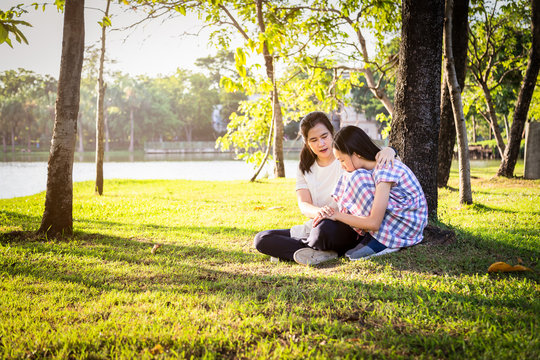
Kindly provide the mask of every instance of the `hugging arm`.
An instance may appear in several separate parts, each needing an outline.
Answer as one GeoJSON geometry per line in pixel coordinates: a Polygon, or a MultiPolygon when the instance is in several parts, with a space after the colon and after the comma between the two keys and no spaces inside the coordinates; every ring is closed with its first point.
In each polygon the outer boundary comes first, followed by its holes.
{"type": "Polygon", "coordinates": [[[394,165],[394,161],[396,158],[399,159],[395,150],[391,147],[384,147],[377,153],[375,157],[376,161],[376,168],[383,168],[388,166],[389,164],[392,168],[394,165]]]}

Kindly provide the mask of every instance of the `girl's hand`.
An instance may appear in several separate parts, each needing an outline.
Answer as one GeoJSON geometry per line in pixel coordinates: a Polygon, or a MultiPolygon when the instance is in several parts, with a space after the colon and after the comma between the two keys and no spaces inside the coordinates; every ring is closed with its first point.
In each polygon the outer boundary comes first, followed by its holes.
{"type": "Polygon", "coordinates": [[[313,219],[313,227],[317,226],[318,223],[324,219],[329,219],[333,220],[335,219],[335,215],[336,209],[330,206],[327,205],[320,208],[318,215],[313,219]]]}
{"type": "Polygon", "coordinates": [[[377,153],[375,157],[376,161],[376,168],[378,169],[380,168],[384,168],[388,166],[393,167],[396,154],[394,150],[392,148],[388,147],[384,147],[382,150],[377,153]]]}

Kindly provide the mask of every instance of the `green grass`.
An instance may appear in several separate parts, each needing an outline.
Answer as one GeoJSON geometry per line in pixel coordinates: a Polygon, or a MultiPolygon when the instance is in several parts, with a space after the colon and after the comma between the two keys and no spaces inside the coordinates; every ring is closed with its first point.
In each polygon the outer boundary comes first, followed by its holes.
{"type": "Polygon", "coordinates": [[[439,207],[440,225],[455,230],[458,241],[445,245],[423,244],[386,256],[362,262],[338,259],[318,267],[306,267],[287,262],[273,263],[252,248],[253,235],[264,229],[285,228],[304,221],[297,209],[292,179],[257,182],[137,181],[106,181],[104,197],[95,197],[91,181],[74,185],[74,235],[68,242],[35,237],[31,232],[39,227],[43,210],[44,194],[0,201],[0,358],[204,358],[208,359],[267,358],[333,358],[532,359],[540,357],[539,323],[540,181],[490,179],[496,168],[473,169],[474,205],[463,206],[458,203],[457,176],[453,171],[449,188],[440,190],[439,207]],[[487,267],[498,260],[515,265],[520,261],[533,272],[488,274],[487,267]],[[150,252],[154,244],[162,244],[155,255],[150,252]]]}

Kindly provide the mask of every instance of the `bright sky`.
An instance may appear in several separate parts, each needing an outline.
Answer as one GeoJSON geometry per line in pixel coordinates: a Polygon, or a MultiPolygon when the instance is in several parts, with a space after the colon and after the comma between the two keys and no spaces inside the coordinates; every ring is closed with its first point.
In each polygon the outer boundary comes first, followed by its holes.
{"type": "MultiPolygon", "coordinates": [[[[107,35],[107,56],[117,61],[110,70],[118,70],[134,75],[145,74],[152,76],[159,74],[172,74],[178,67],[195,70],[194,62],[197,58],[215,55],[216,51],[208,43],[208,31],[203,32],[201,36],[180,35],[184,33],[196,34],[199,30],[201,22],[194,16],[180,16],[166,21],[156,20],[139,25],[135,30],[117,31],[109,31],[107,35]]],[[[32,23],[33,27],[20,27],[29,41],[29,45],[17,43],[12,37],[13,50],[5,43],[0,45],[0,71],[22,67],[43,74],[48,74],[58,78],[61,52],[63,19],[63,14],[58,12],[55,6],[49,5],[43,13],[41,6],[37,11],[32,7],[28,8],[29,13],[23,15],[22,20],[32,23]]],[[[99,45],[101,30],[98,22],[104,14],[96,9],[105,9],[105,0],[85,0],[85,45],[99,45]]],[[[121,27],[134,23],[144,15],[124,11],[125,7],[111,4],[113,28],[121,27]]],[[[19,3],[30,4],[38,0],[0,0],[0,9],[6,10],[19,3]]]]}

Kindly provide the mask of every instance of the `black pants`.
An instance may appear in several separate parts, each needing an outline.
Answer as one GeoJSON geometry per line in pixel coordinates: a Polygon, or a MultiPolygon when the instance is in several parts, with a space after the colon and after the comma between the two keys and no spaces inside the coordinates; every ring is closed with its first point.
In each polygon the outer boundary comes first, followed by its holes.
{"type": "Polygon", "coordinates": [[[275,230],[267,230],[259,233],[255,236],[254,243],[255,248],[262,253],[285,260],[294,260],[293,255],[297,250],[306,247],[310,247],[317,250],[331,250],[335,251],[341,256],[348,250],[358,245],[364,239],[360,235],[349,226],[338,221],[323,219],[317,226],[313,228],[307,239],[300,239],[292,238],[289,229],[275,230]]]}

